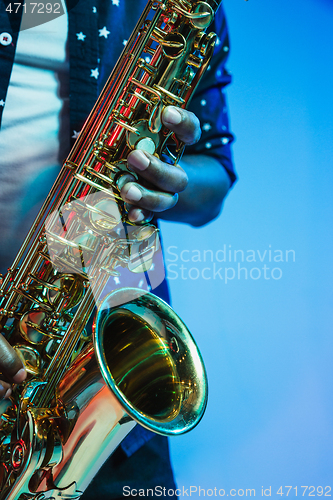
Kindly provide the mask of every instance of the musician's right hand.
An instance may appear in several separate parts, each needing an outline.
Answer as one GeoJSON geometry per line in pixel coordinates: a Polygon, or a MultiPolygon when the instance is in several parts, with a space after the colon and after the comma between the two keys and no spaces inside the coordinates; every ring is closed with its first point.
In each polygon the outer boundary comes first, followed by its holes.
{"type": "Polygon", "coordinates": [[[0,333],[0,399],[7,398],[11,395],[12,389],[12,384],[18,384],[24,381],[27,375],[26,371],[23,365],[21,360],[16,352],[0,333]]]}

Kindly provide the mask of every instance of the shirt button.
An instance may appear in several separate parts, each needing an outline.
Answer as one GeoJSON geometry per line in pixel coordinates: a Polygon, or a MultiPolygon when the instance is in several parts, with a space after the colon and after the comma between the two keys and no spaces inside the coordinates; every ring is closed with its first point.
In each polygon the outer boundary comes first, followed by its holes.
{"type": "Polygon", "coordinates": [[[0,34],[0,44],[6,46],[10,44],[11,44],[12,40],[12,36],[8,33],[4,32],[0,34]]]}

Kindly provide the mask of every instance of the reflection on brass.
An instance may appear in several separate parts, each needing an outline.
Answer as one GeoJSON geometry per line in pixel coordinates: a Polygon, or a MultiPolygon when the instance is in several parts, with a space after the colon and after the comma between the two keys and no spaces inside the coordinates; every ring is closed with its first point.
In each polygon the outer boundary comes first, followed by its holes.
{"type": "Polygon", "coordinates": [[[119,389],[137,410],[156,419],[161,421],[174,418],[179,412],[181,401],[181,388],[176,366],[169,354],[169,348],[166,342],[139,317],[133,316],[128,312],[120,312],[115,319],[109,322],[104,332],[104,340],[103,345],[106,360],[115,383],[119,389]]]}
{"type": "Polygon", "coordinates": [[[66,298],[62,305],[63,309],[70,309],[74,307],[79,303],[82,298],[84,293],[82,280],[77,278],[70,274],[63,274],[65,275],[60,275],[60,277],[53,280],[51,284],[55,287],[54,288],[50,288],[47,293],[47,297],[50,303],[54,305],[63,297],[66,298]]]}
{"type": "Polygon", "coordinates": [[[107,231],[111,230],[118,225],[121,221],[121,214],[117,203],[106,199],[102,199],[94,205],[93,210],[89,210],[90,220],[93,225],[96,229],[101,229],[107,231]]]}
{"type": "Polygon", "coordinates": [[[104,380],[119,400],[126,412],[135,420],[149,429],[165,435],[172,435],[186,432],[198,423],[203,413],[206,404],[207,390],[205,373],[202,361],[196,345],[185,325],[171,308],[162,300],[151,294],[142,295],[138,289],[124,288],[108,294],[101,303],[95,319],[94,336],[95,351],[104,380]],[[114,303],[123,305],[114,307],[114,303]]]}
{"type": "Polygon", "coordinates": [[[180,57],[184,52],[186,48],[186,41],[184,37],[179,33],[170,33],[165,37],[162,45],[164,54],[170,59],[176,59],[180,57]]]}
{"type": "Polygon", "coordinates": [[[26,345],[22,345],[16,344],[14,348],[24,364],[26,369],[29,374],[35,375],[39,375],[40,371],[41,364],[41,360],[38,351],[30,346],[26,345]]]}
{"type": "Polygon", "coordinates": [[[26,340],[32,344],[38,344],[47,340],[47,333],[42,327],[42,323],[46,316],[45,312],[38,309],[33,309],[28,312],[21,318],[19,323],[20,331],[22,335],[26,340]]]}
{"type": "Polygon", "coordinates": [[[161,121],[163,110],[167,105],[179,106],[185,109],[211,58],[216,35],[204,31],[212,21],[220,0],[192,2],[188,0],[167,0],[163,3],[150,0],[142,14],[102,92],[11,267],[2,280],[0,306],[1,332],[17,352],[27,368],[28,380],[14,389],[10,401],[0,407],[0,500],[78,499],[106,459],[136,423],[165,436],[188,432],[201,420],[207,402],[207,384],[203,362],[191,335],[171,307],[147,291],[148,287],[157,287],[164,278],[164,269],[150,270],[159,245],[159,230],[146,220],[139,224],[128,221],[128,207],[120,196],[119,188],[125,176],[136,176],[127,166],[126,156],[135,148],[147,151],[159,158],[170,152],[172,160],[177,165],[185,146],[161,121]],[[140,289],[123,288],[109,293],[115,281],[122,281],[123,268],[139,275],[140,289]],[[92,335],[90,318],[97,309],[92,335]]]}

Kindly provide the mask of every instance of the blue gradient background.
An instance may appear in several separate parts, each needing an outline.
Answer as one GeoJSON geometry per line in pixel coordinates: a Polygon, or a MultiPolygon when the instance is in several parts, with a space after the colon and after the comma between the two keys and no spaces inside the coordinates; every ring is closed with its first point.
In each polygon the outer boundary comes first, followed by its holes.
{"type": "MultiPolygon", "coordinates": [[[[333,438],[333,342],[332,335],[333,177],[332,165],[333,97],[333,2],[321,0],[224,0],[231,37],[231,52],[228,66],[235,78],[228,92],[232,129],[235,133],[234,158],[240,179],[226,201],[223,214],[213,223],[199,229],[168,223],[162,225],[167,264],[173,259],[167,249],[172,245],[177,246],[178,262],[186,267],[212,267],[212,263],[180,262],[180,251],[196,249],[217,251],[224,248],[267,251],[264,263],[247,263],[245,267],[279,267],[282,271],[282,279],[233,279],[226,284],[219,279],[170,279],[174,307],[193,332],[204,356],[209,378],[209,405],[203,421],[192,433],[172,440],[171,447],[177,482],[180,487],[225,488],[256,488],[256,497],[261,496],[261,487],[272,487],[272,498],[282,498],[275,493],[280,486],[333,486],[332,458],[333,438]],[[268,263],[268,249],[295,250],[295,261],[268,263]]],[[[237,263],[217,263],[217,267],[236,267],[237,263]]],[[[191,498],[202,498],[203,494],[193,493],[191,498]]],[[[293,489],[288,497],[296,495],[293,489]]]]}

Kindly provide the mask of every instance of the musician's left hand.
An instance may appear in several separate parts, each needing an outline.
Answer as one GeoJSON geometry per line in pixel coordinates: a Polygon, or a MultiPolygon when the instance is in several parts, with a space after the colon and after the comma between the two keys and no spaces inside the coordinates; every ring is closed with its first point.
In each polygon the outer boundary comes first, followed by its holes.
{"type": "MultiPolygon", "coordinates": [[[[178,197],[178,193],[182,191],[186,188],[188,181],[188,177],[185,171],[178,165],[176,166],[163,162],[153,155],[139,150],[134,150],[129,155],[127,159],[128,165],[143,181],[143,183],[131,182],[130,176],[126,180],[121,189],[121,195],[124,201],[131,205],[129,212],[129,219],[133,222],[138,222],[150,216],[152,212],[161,212],[170,209],[177,203],[178,197]]],[[[178,139],[188,145],[196,143],[199,139],[201,134],[200,123],[197,117],[191,112],[171,106],[167,106],[162,115],[162,120],[165,126],[177,134],[178,139]]]]}
{"type": "MultiPolygon", "coordinates": [[[[130,206],[129,213],[129,220],[139,223],[145,220],[150,220],[153,214],[158,213],[159,218],[188,223],[194,226],[199,226],[205,224],[217,216],[220,212],[223,200],[230,186],[230,179],[226,171],[218,160],[210,156],[202,155],[185,155],[181,161],[181,165],[176,166],[163,162],[153,155],[139,150],[134,150],[127,156],[128,165],[139,177],[139,181],[129,174],[120,179],[121,197],[130,206]]],[[[196,143],[201,137],[200,121],[192,112],[171,106],[167,106],[162,115],[162,120],[165,126],[174,132],[179,140],[188,145],[196,143]]]]}

